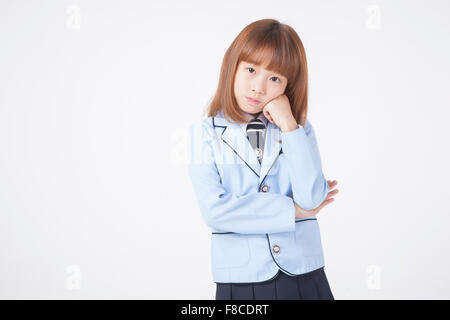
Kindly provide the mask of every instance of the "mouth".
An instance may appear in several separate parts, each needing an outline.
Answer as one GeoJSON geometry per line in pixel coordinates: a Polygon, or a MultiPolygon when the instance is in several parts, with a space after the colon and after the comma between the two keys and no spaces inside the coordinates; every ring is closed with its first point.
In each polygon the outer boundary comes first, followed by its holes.
{"type": "Polygon", "coordinates": [[[253,104],[258,104],[261,102],[258,100],[254,99],[247,97],[246,96],[247,101],[253,104]]]}

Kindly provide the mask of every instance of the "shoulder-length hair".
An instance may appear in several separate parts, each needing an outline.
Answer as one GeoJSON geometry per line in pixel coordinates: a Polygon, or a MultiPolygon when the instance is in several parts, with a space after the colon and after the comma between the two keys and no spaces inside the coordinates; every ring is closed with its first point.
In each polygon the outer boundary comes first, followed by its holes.
{"type": "Polygon", "coordinates": [[[305,125],[306,120],[308,96],[308,78],[306,54],[301,40],[293,28],[274,19],[264,19],[253,22],[245,27],[234,40],[226,52],[223,59],[217,91],[208,107],[208,116],[215,116],[221,111],[228,120],[243,123],[247,121],[240,110],[234,95],[234,81],[236,69],[241,61],[245,61],[260,65],[267,63],[264,67],[269,70],[281,74],[287,78],[287,84],[284,94],[288,97],[292,113],[298,124],[305,125]]]}

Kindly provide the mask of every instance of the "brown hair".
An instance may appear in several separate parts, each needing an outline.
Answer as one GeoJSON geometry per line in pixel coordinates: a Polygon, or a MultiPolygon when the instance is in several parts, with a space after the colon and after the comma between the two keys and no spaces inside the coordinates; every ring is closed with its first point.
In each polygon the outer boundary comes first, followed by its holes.
{"type": "Polygon", "coordinates": [[[227,119],[242,123],[246,121],[240,110],[234,95],[234,78],[237,67],[242,60],[259,65],[268,60],[269,64],[264,67],[288,78],[287,85],[284,93],[290,102],[292,113],[298,124],[305,125],[307,111],[308,91],[308,78],[306,54],[301,40],[293,28],[274,19],[263,19],[253,22],[245,27],[234,40],[226,52],[223,59],[217,91],[212,100],[207,111],[209,116],[216,116],[221,110],[227,119]]]}

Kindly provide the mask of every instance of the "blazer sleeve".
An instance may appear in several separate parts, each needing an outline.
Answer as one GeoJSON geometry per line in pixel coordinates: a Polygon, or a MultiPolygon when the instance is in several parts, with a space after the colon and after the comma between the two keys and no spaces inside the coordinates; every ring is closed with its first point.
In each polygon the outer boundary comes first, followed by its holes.
{"type": "Polygon", "coordinates": [[[193,185],[196,196],[203,219],[209,227],[221,231],[248,234],[276,233],[281,232],[290,232],[295,230],[295,206],[292,198],[281,194],[257,192],[241,196],[235,194],[226,189],[221,180],[214,158],[211,134],[208,133],[211,128],[206,128],[204,122],[198,122],[190,127],[188,135],[188,151],[189,155],[188,166],[189,176],[193,185]]]}
{"type": "Polygon", "coordinates": [[[314,129],[307,119],[304,127],[299,124],[297,129],[289,132],[281,132],[282,146],[283,151],[287,160],[291,180],[293,195],[293,201],[306,210],[311,210],[317,208],[325,199],[329,191],[328,185],[322,171],[322,167],[318,145],[316,139],[314,129]]]}

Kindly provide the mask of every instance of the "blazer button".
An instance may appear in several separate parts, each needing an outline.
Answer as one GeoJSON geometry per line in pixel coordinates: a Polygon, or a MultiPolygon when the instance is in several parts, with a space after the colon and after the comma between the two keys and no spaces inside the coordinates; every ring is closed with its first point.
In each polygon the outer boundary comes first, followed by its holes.
{"type": "Polygon", "coordinates": [[[269,187],[267,185],[263,185],[261,188],[262,193],[263,192],[267,192],[269,187]]]}
{"type": "Polygon", "coordinates": [[[277,245],[274,245],[273,248],[273,252],[275,253],[279,253],[280,249],[281,248],[277,245]]]}

